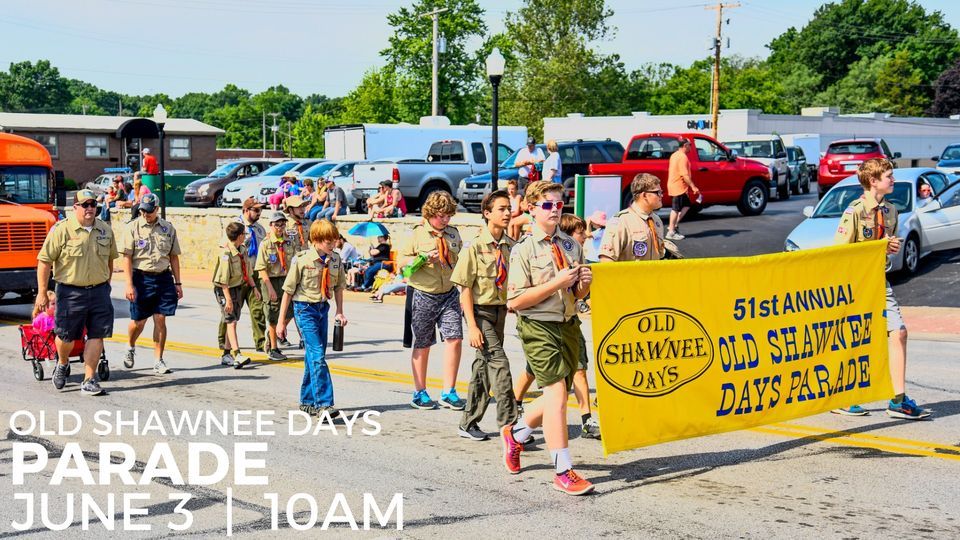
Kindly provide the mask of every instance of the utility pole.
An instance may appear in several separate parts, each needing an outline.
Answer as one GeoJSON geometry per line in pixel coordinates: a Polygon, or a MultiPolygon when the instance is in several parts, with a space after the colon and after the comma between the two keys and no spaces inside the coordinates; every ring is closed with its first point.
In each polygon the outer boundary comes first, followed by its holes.
{"type": "Polygon", "coordinates": [[[717,11],[717,20],[716,35],[714,45],[714,64],[711,96],[712,108],[712,136],[716,140],[718,131],[719,97],[720,69],[720,56],[722,40],[722,25],[723,19],[722,15],[723,9],[731,9],[741,7],[741,3],[734,3],[724,4],[722,1],[713,6],[706,6],[705,9],[717,11]]]}
{"type": "Polygon", "coordinates": [[[438,39],[439,35],[438,30],[438,22],[439,14],[448,11],[448,8],[441,8],[428,13],[420,14],[421,17],[432,17],[432,40],[433,44],[432,51],[432,99],[431,116],[438,116],[438,72],[439,58],[438,39]]]}
{"type": "Polygon", "coordinates": [[[288,120],[288,141],[289,157],[293,159],[293,148],[292,144],[293,139],[292,134],[292,121],[288,120]]]}
{"type": "Polygon", "coordinates": [[[265,118],[266,114],[265,111],[262,111],[262,158],[266,158],[266,127],[265,118]]]}
{"type": "Polygon", "coordinates": [[[273,134],[273,150],[275,151],[277,148],[277,135],[279,128],[277,124],[277,117],[281,113],[277,112],[269,113],[273,118],[273,122],[271,126],[271,130],[273,134]]]}

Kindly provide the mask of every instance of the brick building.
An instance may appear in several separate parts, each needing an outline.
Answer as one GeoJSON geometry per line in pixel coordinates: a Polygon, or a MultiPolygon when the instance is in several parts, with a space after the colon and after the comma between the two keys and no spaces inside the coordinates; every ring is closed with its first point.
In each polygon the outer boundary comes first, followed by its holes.
{"type": "MultiPolygon", "coordinates": [[[[50,152],[55,170],[63,170],[66,178],[75,180],[79,185],[92,180],[102,173],[104,168],[127,167],[137,170],[140,164],[140,150],[147,147],[159,158],[158,140],[154,138],[132,137],[122,135],[133,122],[143,122],[134,117],[15,113],[0,112],[0,131],[16,134],[38,140],[50,152]]],[[[164,164],[166,170],[185,169],[198,174],[205,174],[216,168],[216,137],[225,133],[223,130],[193,119],[181,119],[169,118],[164,126],[164,164]]]]}

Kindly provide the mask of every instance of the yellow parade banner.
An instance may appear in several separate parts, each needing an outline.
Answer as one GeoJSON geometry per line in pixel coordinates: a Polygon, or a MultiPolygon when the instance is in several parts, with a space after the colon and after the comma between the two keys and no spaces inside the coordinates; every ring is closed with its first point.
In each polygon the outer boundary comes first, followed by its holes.
{"type": "Polygon", "coordinates": [[[751,257],[593,264],[592,321],[597,393],[604,454],[674,440],[737,430],[817,414],[837,407],[886,399],[892,396],[885,317],[885,242],[873,242],[751,257]]]}

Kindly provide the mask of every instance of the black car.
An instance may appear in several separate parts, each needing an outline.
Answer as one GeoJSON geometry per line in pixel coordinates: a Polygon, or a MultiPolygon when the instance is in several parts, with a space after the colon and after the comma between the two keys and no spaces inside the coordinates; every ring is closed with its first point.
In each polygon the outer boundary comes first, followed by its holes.
{"type": "Polygon", "coordinates": [[[810,192],[810,182],[816,173],[816,165],[808,163],[802,148],[795,146],[787,146],[786,149],[789,169],[790,173],[789,182],[790,190],[793,195],[799,195],[801,192],[805,194],[810,192]]]}
{"type": "MultiPolygon", "coordinates": [[[[587,175],[589,164],[621,162],[624,151],[622,144],[611,139],[599,140],[587,140],[580,139],[573,141],[558,141],[558,151],[561,157],[565,207],[572,209],[575,202],[575,175],[587,175]]],[[[491,175],[488,173],[467,178],[462,181],[458,193],[461,203],[469,212],[479,212],[481,199],[485,194],[490,192],[491,175]]],[[[500,188],[504,187],[507,180],[517,178],[517,169],[513,167],[515,155],[505,160],[499,174],[500,188]]],[[[544,144],[538,145],[544,153],[548,154],[544,144]]]]}

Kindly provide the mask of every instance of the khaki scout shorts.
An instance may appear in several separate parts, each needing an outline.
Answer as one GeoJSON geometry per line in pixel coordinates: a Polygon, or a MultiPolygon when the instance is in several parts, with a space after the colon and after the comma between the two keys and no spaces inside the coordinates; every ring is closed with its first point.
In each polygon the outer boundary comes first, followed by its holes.
{"type": "Polygon", "coordinates": [[[572,386],[573,375],[578,368],[581,357],[581,340],[580,321],[575,317],[563,323],[534,320],[523,316],[518,316],[517,329],[527,361],[539,387],[543,388],[564,379],[569,390],[572,386]]]}
{"type": "MultiPolygon", "coordinates": [[[[284,294],[282,287],[285,280],[285,276],[270,277],[270,282],[277,296],[277,302],[270,302],[269,297],[269,291],[265,281],[261,279],[260,283],[262,296],[267,323],[271,326],[276,326],[278,323],[282,298],[284,294]]],[[[293,319],[293,303],[291,300],[285,317],[288,321],[293,319]]]]}
{"type": "Polygon", "coordinates": [[[233,313],[229,314],[226,311],[226,300],[222,288],[218,286],[214,286],[214,293],[217,301],[220,306],[224,323],[230,323],[239,321],[242,309],[244,305],[244,298],[241,294],[242,286],[232,287],[228,289],[233,306],[233,313]]]}

